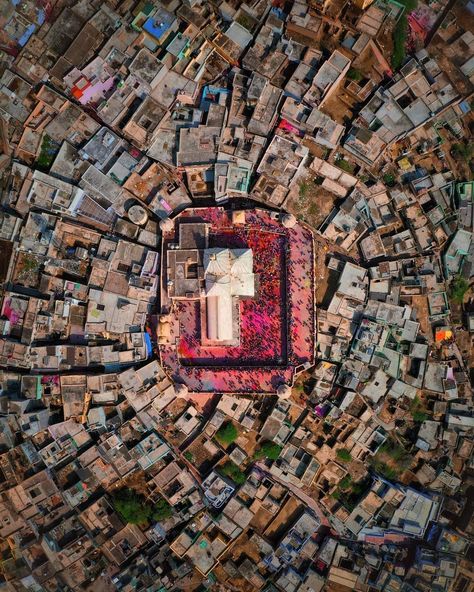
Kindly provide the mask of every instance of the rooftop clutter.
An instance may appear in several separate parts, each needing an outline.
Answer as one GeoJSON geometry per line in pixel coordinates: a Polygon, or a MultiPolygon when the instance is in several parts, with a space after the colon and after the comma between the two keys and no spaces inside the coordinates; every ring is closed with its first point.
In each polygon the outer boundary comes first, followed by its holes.
{"type": "Polygon", "coordinates": [[[177,0],[82,2],[4,0],[0,12],[0,440],[0,588],[10,590],[195,591],[205,589],[273,592],[468,591],[472,581],[472,507],[470,503],[474,422],[470,369],[474,366],[472,120],[473,57],[472,2],[356,0],[240,1],[177,0]]]}

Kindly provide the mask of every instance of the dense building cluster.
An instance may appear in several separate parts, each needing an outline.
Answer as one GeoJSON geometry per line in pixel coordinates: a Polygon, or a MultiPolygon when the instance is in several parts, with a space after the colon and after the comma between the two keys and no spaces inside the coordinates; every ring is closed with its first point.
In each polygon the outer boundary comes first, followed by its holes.
{"type": "Polygon", "coordinates": [[[474,3],[470,0],[111,0],[0,0],[0,592],[228,592],[472,592],[474,588],[474,409],[472,390],[474,359],[474,114],[474,3]]]}

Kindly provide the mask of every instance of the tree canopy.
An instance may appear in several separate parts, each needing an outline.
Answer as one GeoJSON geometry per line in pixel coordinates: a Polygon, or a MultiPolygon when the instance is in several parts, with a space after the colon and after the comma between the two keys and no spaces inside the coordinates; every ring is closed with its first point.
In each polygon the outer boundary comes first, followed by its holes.
{"type": "Polygon", "coordinates": [[[163,498],[160,498],[153,508],[153,513],[152,515],[154,520],[158,522],[163,521],[167,519],[172,516],[172,509],[169,503],[163,498]]]}
{"type": "Polygon", "coordinates": [[[338,459],[342,461],[343,462],[349,462],[353,459],[351,455],[347,449],[341,448],[343,449],[338,449],[336,454],[337,454],[338,459]]]}
{"type": "Polygon", "coordinates": [[[134,490],[129,488],[125,488],[120,490],[113,495],[113,504],[114,508],[119,514],[125,522],[132,524],[142,524],[149,521],[151,514],[151,507],[146,502],[145,498],[134,490]]]}
{"type": "Polygon", "coordinates": [[[459,304],[463,303],[465,293],[466,293],[469,288],[469,283],[463,276],[457,275],[453,280],[450,287],[450,295],[455,302],[459,304]]]}
{"type": "Polygon", "coordinates": [[[145,524],[150,521],[162,521],[168,518],[172,515],[172,507],[164,498],[160,498],[155,505],[147,501],[144,496],[133,489],[129,488],[124,488],[114,493],[112,500],[114,508],[124,521],[130,524],[145,524]]]}
{"type": "Polygon", "coordinates": [[[219,467],[222,474],[228,477],[238,485],[242,485],[246,480],[246,476],[239,468],[236,464],[231,461],[228,461],[220,467],[219,467]]]}
{"type": "Polygon", "coordinates": [[[230,422],[225,422],[219,429],[216,434],[216,439],[222,444],[226,445],[230,444],[235,441],[238,435],[238,432],[235,426],[230,422]]]}
{"type": "Polygon", "coordinates": [[[281,452],[282,447],[275,443],[270,441],[263,442],[255,453],[254,457],[257,459],[266,458],[272,460],[276,460],[279,456],[281,452]]]}

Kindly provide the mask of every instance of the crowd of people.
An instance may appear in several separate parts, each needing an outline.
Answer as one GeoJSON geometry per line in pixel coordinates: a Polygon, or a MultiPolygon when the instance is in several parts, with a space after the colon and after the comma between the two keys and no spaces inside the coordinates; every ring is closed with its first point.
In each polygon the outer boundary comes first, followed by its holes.
{"type": "Polygon", "coordinates": [[[292,243],[287,248],[287,271],[288,283],[291,288],[291,297],[288,301],[289,339],[289,350],[288,355],[290,363],[296,366],[311,360],[314,354],[315,342],[315,307],[313,295],[314,291],[313,244],[309,231],[302,227],[298,227],[292,235],[292,243]]]}
{"type": "Polygon", "coordinates": [[[249,364],[276,365],[286,361],[285,286],[283,271],[284,260],[285,236],[274,232],[263,232],[257,229],[239,229],[235,232],[221,233],[211,236],[211,246],[223,246],[231,248],[250,248],[253,254],[253,267],[257,283],[254,297],[241,299],[239,303],[239,313],[240,337],[238,346],[208,346],[201,342],[200,303],[195,301],[182,301],[176,305],[181,328],[178,350],[178,354],[184,363],[191,361],[196,364],[218,365],[224,361],[235,360],[241,365],[249,364]]]}

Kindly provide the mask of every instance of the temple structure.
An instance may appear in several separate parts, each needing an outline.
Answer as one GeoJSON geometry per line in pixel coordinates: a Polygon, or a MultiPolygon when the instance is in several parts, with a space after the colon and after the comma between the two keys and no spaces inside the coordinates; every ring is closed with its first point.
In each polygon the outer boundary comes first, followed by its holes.
{"type": "Polygon", "coordinates": [[[313,237],[310,230],[285,216],[259,209],[227,211],[220,207],[187,209],[163,226],[161,316],[158,328],[158,339],[161,363],[176,383],[185,385],[189,392],[207,392],[278,393],[293,383],[295,374],[313,364],[315,343],[313,237]]]}

